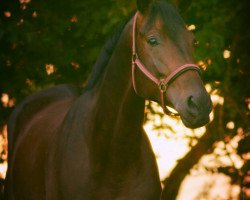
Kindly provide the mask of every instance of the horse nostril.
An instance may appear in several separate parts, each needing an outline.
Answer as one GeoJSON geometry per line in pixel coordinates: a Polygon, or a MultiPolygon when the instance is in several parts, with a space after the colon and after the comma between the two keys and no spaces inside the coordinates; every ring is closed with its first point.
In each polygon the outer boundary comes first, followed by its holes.
{"type": "Polygon", "coordinates": [[[198,107],[194,101],[194,97],[193,96],[189,96],[187,100],[188,110],[189,114],[191,114],[193,116],[197,116],[198,112],[198,107]]]}
{"type": "Polygon", "coordinates": [[[195,107],[196,106],[193,100],[193,96],[189,96],[187,102],[189,107],[195,107]]]}

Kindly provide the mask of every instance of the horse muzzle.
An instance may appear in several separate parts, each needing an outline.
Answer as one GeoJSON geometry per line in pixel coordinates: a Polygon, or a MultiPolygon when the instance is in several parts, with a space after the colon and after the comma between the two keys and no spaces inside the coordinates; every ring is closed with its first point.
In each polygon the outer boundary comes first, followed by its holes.
{"type": "Polygon", "coordinates": [[[205,125],[210,121],[209,115],[212,110],[212,102],[210,96],[205,92],[206,93],[195,95],[191,95],[184,99],[186,100],[180,104],[176,107],[177,112],[178,111],[183,122],[186,127],[194,129],[205,125]]]}

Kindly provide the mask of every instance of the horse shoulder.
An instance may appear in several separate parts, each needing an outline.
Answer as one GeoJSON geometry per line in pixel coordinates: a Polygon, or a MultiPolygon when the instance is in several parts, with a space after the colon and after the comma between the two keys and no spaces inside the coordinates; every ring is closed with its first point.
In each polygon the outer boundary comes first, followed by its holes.
{"type": "MultiPolygon", "coordinates": [[[[20,186],[21,190],[27,188],[34,186],[34,192],[26,194],[33,195],[35,199],[42,197],[44,188],[42,178],[43,173],[41,173],[44,160],[43,155],[46,155],[46,147],[54,136],[53,137],[55,131],[60,124],[75,100],[79,95],[77,88],[69,85],[59,85],[54,87],[40,91],[29,96],[17,106],[12,113],[9,120],[8,125],[9,155],[8,154],[9,165],[8,169],[5,193],[10,199],[13,192],[13,181],[20,186]],[[22,181],[19,176],[18,170],[21,170],[27,180],[25,184],[20,184],[22,181]],[[33,174],[33,178],[28,176],[29,172],[33,174]],[[26,152],[25,157],[23,157],[23,152],[26,152]],[[33,160],[32,164],[28,163],[33,160]]],[[[18,190],[17,193],[23,196],[24,192],[18,190]]]]}
{"type": "Polygon", "coordinates": [[[20,130],[26,125],[30,123],[28,122],[38,113],[42,110],[46,108],[50,105],[57,102],[62,101],[73,99],[74,99],[79,96],[79,92],[78,92],[76,87],[69,85],[59,85],[54,87],[42,90],[33,94],[29,96],[25,99],[18,105],[16,107],[11,114],[7,125],[8,129],[9,152],[11,152],[13,148],[15,142],[17,138],[21,132],[20,130]]]}

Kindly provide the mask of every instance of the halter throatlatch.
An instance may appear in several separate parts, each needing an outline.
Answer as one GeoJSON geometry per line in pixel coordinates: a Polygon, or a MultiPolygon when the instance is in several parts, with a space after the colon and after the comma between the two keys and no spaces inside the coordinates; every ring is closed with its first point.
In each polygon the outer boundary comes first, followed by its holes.
{"type": "Polygon", "coordinates": [[[152,74],[144,65],[140,60],[136,52],[136,45],[135,41],[136,35],[136,21],[138,13],[136,13],[133,20],[132,47],[132,81],[135,92],[137,93],[137,90],[135,82],[135,66],[137,66],[144,74],[145,75],[156,84],[157,84],[160,92],[161,100],[161,105],[163,110],[165,114],[175,116],[179,114],[172,113],[165,105],[166,97],[166,92],[168,88],[169,85],[179,76],[185,72],[189,70],[194,70],[198,71],[199,75],[201,73],[201,69],[195,64],[185,64],[177,68],[166,77],[167,78],[159,79],[152,74]]]}

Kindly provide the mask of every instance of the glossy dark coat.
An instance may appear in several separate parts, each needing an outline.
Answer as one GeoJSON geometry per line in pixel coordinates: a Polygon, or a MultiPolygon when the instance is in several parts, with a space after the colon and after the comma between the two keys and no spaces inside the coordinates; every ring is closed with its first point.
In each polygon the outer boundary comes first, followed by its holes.
{"type": "MultiPolygon", "coordinates": [[[[136,77],[139,92],[139,96],[135,94],[132,84],[131,71],[132,18],[124,27],[122,31],[108,42],[96,63],[88,85],[84,91],[80,93],[75,87],[67,85],[61,85],[33,94],[16,107],[10,118],[8,127],[9,151],[9,167],[7,175],[6,190],[5,195],[8,200],[123,200],[156,200],[161,198],[161,187],[154,154],[148,139],[142,127],[144,115],[144,104],[145,98],[159,101],[159,89],[154,85],[137,70],[136,77]]],[[[156,26],[149,22],[153,11],[153,4],[163,8],[163,12],[177,13],[172,6],[163,1],[152,2],[148,1],[137,1],[139,12],[137,30],[137,45],[141,59],[146,65],[154,66],[151,59],[157,51],[159,56],[164,55],[161,59],[156,58],[168,68],[160,74],[167,73],[186,60],[192,61],[192,54],[188,50],[191,46],[189,41],[179,46],[178,41],[183,43],[184,39],[170,40],[166,30],[158,30],[163,39],[167,39],[159,49],[148,46],[147,35],[153,33],[152,29],[164,28],[166,25],[162,15],[157,15],[156,19],[151,19],[156,26]],[[165,47],[174,51],[167,53],[158,52],[165,47]],[[168,63],[164,62],[170,55],[172,62],[168,59],[168,63]],[[145,30],[145,24],[150,25],[145,30]]],[[[167,94],[168,103],[174,106],[184,119],[187,126],[197,127],[206,123],[210,109],[211,103],[197,72],[190,71],[185,73],[172,84],[167,94]],[[176,106],[176,102],[184,104],[176,106]]],[[[190,39],[189,33],[183,28],[177,33],[184,35],[190,39]]],[[[162,65],[157,65],[153,71],[162,70],[162,65]]],[[[182,27],[181,23],[176,25],[177,28],[182,27]]]]}

